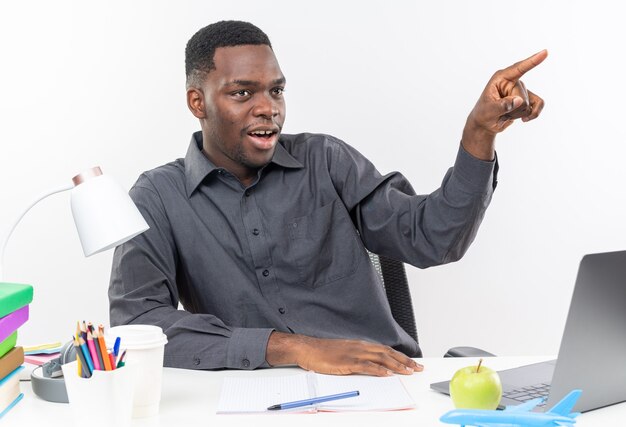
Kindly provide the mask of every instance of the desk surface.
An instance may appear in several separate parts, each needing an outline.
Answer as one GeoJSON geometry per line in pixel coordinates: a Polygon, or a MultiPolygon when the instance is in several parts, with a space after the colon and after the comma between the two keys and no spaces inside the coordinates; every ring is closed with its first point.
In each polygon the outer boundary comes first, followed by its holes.
{"type": "MultiPolygon", "coordinates": [[[[452,358],[426,358],[421,360],[425,367],[424,372],[401,378],[418,407],[414,410],[387,412],[345,413],[236,415],[216,415],[216,409],[220,394],[222,382],[225,377],[284,375],[303,372],[296,368],[280,368],[252,371],[198,371],[164,368],[162,398],[159,417],[133,420],[132,427],[175,426],[270,426],[274,427],[287,426],[292,427],[296,421],[299,427],[314,426],[378,425],[407,426],[445,426],[437,420],[444,413],[453,408],[450,398],[430,390],[429,383],[451,378],[456,369],[476,362],[472,359],[452,358]]],[[[43,401],[33,394],[29,382],[21,382],[21,388],[25,395],[23,400],[0,420],[1,426],[32,426],[43,424],[47,427],[60,426],[66,427],[72,416],[68,405],[43,401]]],[[[621,425],[620,420],[626,419],[626,402],[583,414],[578,420],[577,426],[606,426],[621,425]]],[[[544,357],[501,357],[485,359],[484,364],[498,370],[548,359],[544,357]]]]}

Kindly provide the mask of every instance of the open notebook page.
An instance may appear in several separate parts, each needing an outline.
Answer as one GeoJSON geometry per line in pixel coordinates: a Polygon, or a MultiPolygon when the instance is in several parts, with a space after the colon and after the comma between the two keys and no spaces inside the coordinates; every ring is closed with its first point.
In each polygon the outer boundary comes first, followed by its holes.
{"type": "Polygon", "coordinates": [[[352,398],[326,402],[318,405],[317,410],[322,411],[381,411],[410,409],[415,408],[415,404],[402,383],[399,376],[381,377],[363,376],[359,375],[339,376],[315,374],[315,387],[317,396],[321,396],[356,390],[360,392],[359,396],[352,398]]]}
{"type": "MultiPolygon", "coordinates": [[[[224,381],[218,405],[217,413],[252,413],[267,412],[268,407],[275,404],[310,398],[312,393],[306,373],[296,375],[272,377],[226,377],[224,381]]],[[[314,408],[299,408],[299,412],[315,410],[314,408]]]]}
{"type": "Polygon", "coordinates": [[[337,376],[316,374],[311,372],[287,376],[273,377],[228,377],[224,379],[217,413],[274,413],[324,411],[379,411],[409,409],[414,408],[415,404],[403,385],[399,377],[395,376],[382,378],[365,376],[337,376]],[[278,411],[267,411],[268,407],[275,404],[352,391],[358,390],[361,395],[347,399],[325,402],[317,405],[278,411]]]}

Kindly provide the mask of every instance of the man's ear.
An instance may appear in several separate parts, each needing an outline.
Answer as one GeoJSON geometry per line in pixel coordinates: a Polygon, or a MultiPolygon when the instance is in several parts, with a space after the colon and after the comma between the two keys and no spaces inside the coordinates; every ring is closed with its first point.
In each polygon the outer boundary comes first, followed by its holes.
{"type": "Polygon", "coordinates": [[[187,101],[188,107],[194,116],[199,119],[203,119],[206,118],[205,110],[205,106],[204,93],[199,89],[194,87],[190,87],[187,91],[187,101]]]}

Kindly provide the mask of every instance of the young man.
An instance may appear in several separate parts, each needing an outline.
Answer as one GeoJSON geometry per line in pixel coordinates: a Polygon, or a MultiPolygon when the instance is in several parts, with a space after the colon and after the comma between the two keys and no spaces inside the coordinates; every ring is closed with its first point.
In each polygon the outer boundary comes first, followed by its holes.
{"type": "Polygon", "coordinates": [[[111,325],[133,323],[161,325],[168,337],[164,360],[167,366],[198,369],[217,368],[252,368],[292,364],[323,373],[342,374],[359,373],[375,375],[408,374],[423,368],[409,357],[421,354],[417,343],[393,320],[380,280],[370,264],[366,249],[422,268],[458,260],[472,242],[496,184],[494,138],[517,118],[527,121],[538,117],[544,102],[522,85],[521,76],[544,60],[548,52],[542,52],[494,74],[467,120],[455,165],[446,173],[441,188],[429,195],[417,195],[399,172],[381,176],[371,163],[353,148],[332,136],[317,134],[281,135],[286,112],[283,92],[286,81],[266,35],[250,23],[224,20],[201,29],[189,40],[186,51],[187,99],[189,110],[200,120],[201,131],[193,134],[186,157],[142,174],[129,193],[150,225],[149,231],[116,248],[109,293],[111,325]],[[186,310],[176,310],[180,301],[186,310]]]}

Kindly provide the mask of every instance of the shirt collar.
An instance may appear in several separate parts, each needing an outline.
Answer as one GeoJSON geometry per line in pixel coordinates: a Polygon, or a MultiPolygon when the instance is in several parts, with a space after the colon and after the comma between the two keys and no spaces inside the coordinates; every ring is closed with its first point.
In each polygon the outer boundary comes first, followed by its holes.
{"type": "Polygon", "coordinates": [[[304,168],[303,164],[291,155],[283,145],[280,139],[276,145],[273,157],[270,163],[274,163],[280,166],[287,168],[299,169],[304,168]]]}
{"type": "MultiPolygon", "coordinates": [[[[189,198],[204,179],[214,171],[219,169],[206,157],[202,151],[203,144],[202,131],[193,133],[185,158],[186,191],[189,198]]],[[[287,151],[280,141],[276,146],[272,160],[269,162],[286,168],[303,168],[304,166],[287,151]]]]}

